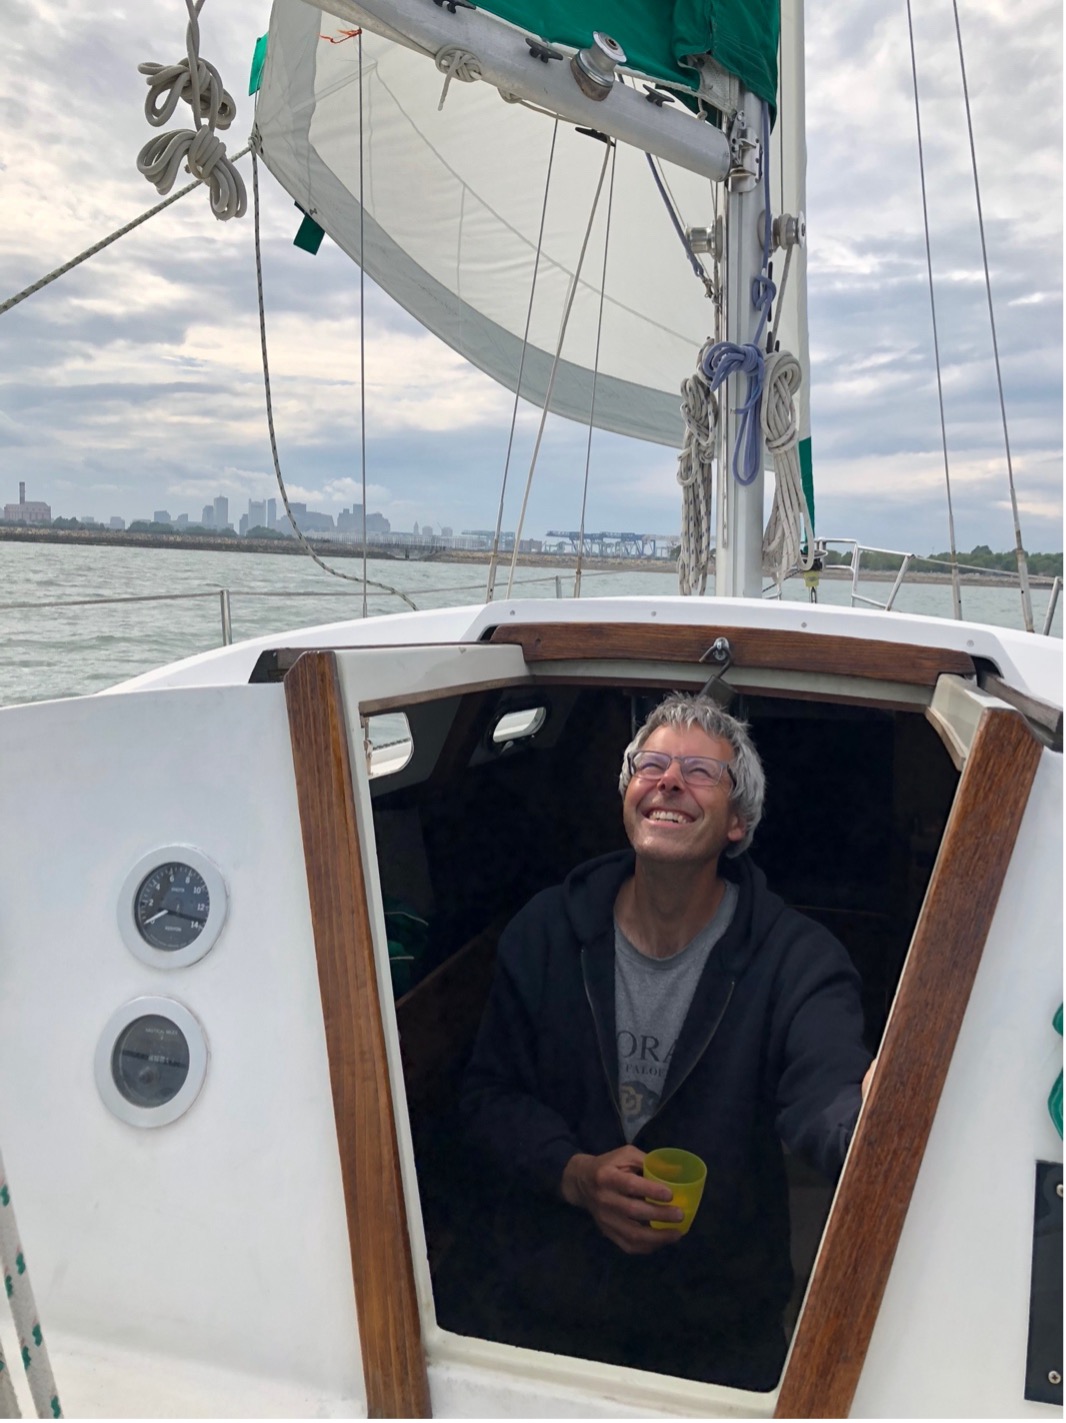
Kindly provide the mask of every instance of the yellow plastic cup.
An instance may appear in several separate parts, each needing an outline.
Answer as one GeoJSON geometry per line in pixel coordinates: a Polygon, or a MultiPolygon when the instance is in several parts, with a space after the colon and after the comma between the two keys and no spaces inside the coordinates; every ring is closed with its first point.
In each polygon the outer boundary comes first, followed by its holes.
{"type": "MultiPolygon", "coordinates": [[[[650,1221],[651,1228],[675,1230],[684,1235],[689,1230],[701,1200],[708,1169],[703,1160],[694,1154],[679,1148],[660,1148],[646,1154],[643,1163],[643,1177],[669,1186],[673,1193],[671,1205],[683,1211],[683,1220],[679,1223],[660,1221],[650,1221]]],[[[667,1203],[646,1198],[651,1204],[662,1205],[667,1203]]]]}

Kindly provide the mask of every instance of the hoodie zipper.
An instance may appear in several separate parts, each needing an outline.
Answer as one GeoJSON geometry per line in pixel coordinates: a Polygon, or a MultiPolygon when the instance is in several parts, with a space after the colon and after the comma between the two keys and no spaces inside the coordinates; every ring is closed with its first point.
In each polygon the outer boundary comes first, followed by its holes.
{"type": "Polygon", "coordinates": [[[716,1019],[710,1028],[702,1045],[693,1058],[688,1070],[671,1086],[669,1094],[662,1096],[656,1109],[643,1125],[638,1133],[639,1136],[662,1110],[666,1103],[671,1100],[679,1088],[688,1078],[706,1052],[724,1017],[732,997],[736,984],[736,979],[730,980],[725,1001],[716,1019]]]}
{"type": "MultiPolygon", "coordinates": [[[[725,1002],[686,1072],[671,1087],[669,1094],[661,1098],[657,1108],[642,1126],[638,1134],[639,1136],[688,1078],[707,1050],[724,1017],[736,986],[736,979],[729,981],[725,1002]]],[[[600,1022],[587,980],[583,965],[582,977],[585,994],[593,1019],[598,1050],[610,1097],[624,1138],[626,1134],[624,1121],[613,1083],[617,1077],[617,1062],[612,1075],[606,1059],[600,1022]]]]}
{"type": "MultiPolygon", "coordinates": [[[[612,1085],[613,1079],[606,1060],[603,1044],[603,1035],[600,1029],[600,1023],[585,974],[583,964],[583,971],[582,976],[585,993],[593,1019],[595,1035],[602,1068],[604,1072],[610,1098],[624,1138],[626,1137],[625,1126],[615,1088],[612,1085]]],[[[617,1078],[617,1065],[616,1063],[614,1077],[617,1078]]]]}

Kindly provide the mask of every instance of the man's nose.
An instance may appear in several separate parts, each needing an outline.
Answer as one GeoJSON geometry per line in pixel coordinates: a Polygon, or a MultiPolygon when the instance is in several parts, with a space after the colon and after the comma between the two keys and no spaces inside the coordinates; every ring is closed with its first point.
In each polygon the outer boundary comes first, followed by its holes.
{"type": "Polygon", "coordinates": [[[681,773],[678,758],[674,757],[662,771],[658,782],[659,786],[669,786],[675,788],[681,788],[684,784],[684,779],[681,773]]]}

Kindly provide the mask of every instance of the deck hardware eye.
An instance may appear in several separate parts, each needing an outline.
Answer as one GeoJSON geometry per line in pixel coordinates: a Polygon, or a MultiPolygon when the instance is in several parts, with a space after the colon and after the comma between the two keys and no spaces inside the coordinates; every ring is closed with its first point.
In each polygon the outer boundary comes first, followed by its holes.
{"type": "Polygon", "coordinates": [[[728,669],[732,663],[732,650],[728,639],[720,635],[702,655],[700,659],[701,664],[713,664],[711,674],[700,690],[699,695],[703,696],[708,695],[712,686],[728,669]]]}

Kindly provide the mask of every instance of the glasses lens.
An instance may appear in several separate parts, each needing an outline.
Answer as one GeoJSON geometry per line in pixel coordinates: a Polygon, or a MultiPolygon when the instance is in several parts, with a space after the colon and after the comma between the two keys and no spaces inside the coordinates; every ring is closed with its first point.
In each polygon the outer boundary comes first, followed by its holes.
{"type": "Polygon", "coordinates": [[[699,757],[684,757],[679,759],[681,773],[687,783],[699,786],[715,786],[721,778],[723,770],[722,763],[712,759],[699,757]]]}
{"type": "Polygon", "coordinates": [[[652,751],[640,751],[633,754],[630,759],[633,773],[638,776],[657,776],[662,774],[669,768],[672,758],[664,753],[652,751]]]}

